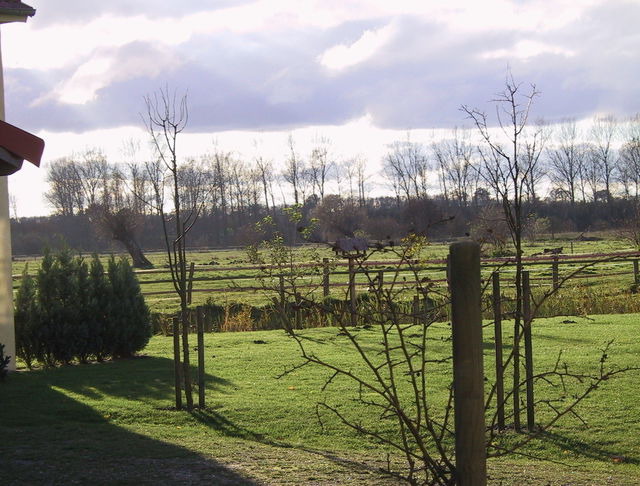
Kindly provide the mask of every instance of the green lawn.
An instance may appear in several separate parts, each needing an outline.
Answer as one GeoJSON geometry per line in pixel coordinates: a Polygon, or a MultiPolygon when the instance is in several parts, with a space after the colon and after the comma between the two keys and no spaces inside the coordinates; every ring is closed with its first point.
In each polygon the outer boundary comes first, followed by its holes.
{"type": "MultiPolygon", "coordinates": [[[[191,413],[172,410],[173,400],[171,338],[155,337],[138,359],[15,373],[0,388],[0,468],[3,484],[397,484],[396,480],[380,473],[388,450],[367,442],[341,426],[333,416],[323,414],[321,427],[316,416],[316,403],[323,399],[387,431],[393,426],[353,403],[354,391],[349,382],[338,380],[323,393],[320,388],[328,372],[308,366],[277,380],[276,375],[300,361],[295,343],[281,331],[208,334],[205,339],[208,381],[206,410],[191,413]]],[[[532,442],[524,452],[546,459],[545,463],[523,456],[489,461],[490,484],[613,485],[640,484],[640,408],[637,397],[640,373],[631,372],[605,383],[580,405],[579,412],[586,425],[576,418],[567,418],[552,432],[532,442]]],[[[609,363],[619,367],[640,365],[640,315],[602,316],[591,318],[555,318],[536,321],[534,329],[535,362],[538,370],[551,367],[561,349],[574,370],[586,371],[598,366],[603,343],[615,338],[609,354],[609,363]]],[[[346,340],[334,327],[303,331],[314,351],[355,369],[359,367],[346,340]]],[[[446,356],[451,352],[446,323],[434,326],[429,348],[432,355],[446,356]]],[[[429,374],[435,401],[441,401],[450,376],[444,364],[429,374]]],[[[486,327],[485,374],[492,376],[491,329],[486,327]]],[[[377,340],[373,330],[360,330],[359,335],[364,345],[375,350],[377,340]]],[[[539,394],[551,392],[540,386],[539,394]]]]}

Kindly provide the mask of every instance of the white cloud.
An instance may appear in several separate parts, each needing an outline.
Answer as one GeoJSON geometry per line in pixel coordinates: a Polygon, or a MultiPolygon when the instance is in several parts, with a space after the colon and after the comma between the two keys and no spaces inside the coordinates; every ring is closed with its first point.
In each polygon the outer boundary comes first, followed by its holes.
{"type": "Polygon", "coordinates": [[[395,33],[395,27],[392,23],[375,30],[367,30],[362,34],[360,38],[350,45],[340,44],[334,46],[328,49],[319,57],[319,61],[322,65],[331,70],[341,70],[361,63],[371,58],[383,47],[388,43],[395,33]]]}
{"type": "Polygon", "coordinates": [[[571,57],[576,54],[573,50],[564,48],[559,46],[531,40],[524,40],[516,42],[512,47],[494,50],[482,53],[480,57],[483,59],[505,59],[509,60],[513,59],[526,60],[544,54],[550,54],[559,55],[567,57],[571,57]]]}

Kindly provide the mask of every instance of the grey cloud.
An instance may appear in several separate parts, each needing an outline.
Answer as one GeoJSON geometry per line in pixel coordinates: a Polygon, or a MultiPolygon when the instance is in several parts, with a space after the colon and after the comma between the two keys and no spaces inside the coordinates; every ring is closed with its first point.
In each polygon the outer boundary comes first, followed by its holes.
{"type": "Polygon", "coordinates": [[[637,83],[640,67],[634,57],[626,58],[625,51],[637,53],[640,41],[634,30],[640,19],[640,6],[627,3],[616,4],[621,10],[611,13],[607,3],[603,10],[592,10],[577,22],[558,31],[527,35],[526,39],[565,46],[575,51],[574,57],[545,53],[527,60],[482,58],[482,53],[511,47],[525,37],[513,30],[471,35],[449,32],[441,25],[409,18],[397,18],[399,35],[372,58],[339,72],[329,73],[316,60],[325,50],[339,43],[353,43],[365,30],[385,25],[386,19],[373,19],[369,22],[346,23],[334,29],[311,31],[293,30],[285,34],[253,34],[240,37],[229,33],[195,37],[185,44],[166,50],[139,41],[113,51],[121,68],[135,71],[137,58],[178,59],[155,77],[142,73],[125,73],[115,82],[100,91],[96,100],[83,106],[61,105],[51,101],[29,108],[23,100],[39,98],[73,73],[59,70],[47,73],[10,70],[6,72],[8,113],[32,129],[42,128],[82,131],[87,129],[139,123],[143,95],[165,85],[189,90],[192,132],[232,129],[287,129],[302,125],[340,124],[369,112],[378,126],[397,129],[449,127],[466,123],[459,108],[463,104],[489,110],[488,100],[503,87],[508,64],[516,79],[526,83],[535,83],[542,94],[536,102],[534,115],[552,119],[588,116],[596,111],[612,111],[624,116],[640,111],[640,87],[637,83]],[[623,13],[626,20],[617,23],[623,13]]]}

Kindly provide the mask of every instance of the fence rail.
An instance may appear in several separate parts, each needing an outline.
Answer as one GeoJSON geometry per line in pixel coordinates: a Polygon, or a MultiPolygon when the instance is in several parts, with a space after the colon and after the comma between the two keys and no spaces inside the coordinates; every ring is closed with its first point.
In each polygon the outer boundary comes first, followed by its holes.
{"type": "MultiPolygon", "coordinates": [[[[371,277],[381,274],[380,281],[384,282],[405,272],[414,271],[434,286],[445,286],[447,282],[446,274],[447,268],[445,258],[425,261],[414,260],[402,262],[396,260],[368,261],[357,267],[353,267],[349,271],[349,263],[345,261],[317,263],[293,263],[296,269],[310,269],[309,273],[300,273],[282,272],[269,275],[274,281],[273,289],[277,288],[277,279],[281,277],[287,279],[294,276],[310,281],[296,284],[296,288],[305,289],[316,287],[323,289],[326,296],[328,289],[354,286],[360,288],[371,286],[371,278],[361,279],[367,275],[371,277]],[[345,266],[348,270],[334,270],[345,266]],[[348,277],[343,281],[339,281],[341,277],[348,277]]],[[[640,281],[637,262],[640,257],[640,252],[627,252],[605,253],[579,255],[539,256],[522,258],[526,268],[533,266],[531,280],[537,283],[531,285],[552,285],[557,286],[562,274],[562,270],[569,269],[573,272],[581,266],[590,266],[573,277],[577,279],[617,277],[632,274],[636,283],[640,281]],[[606,265],[599,273],[592,273],[595,267],[606,265]],[[628,264],[628,269],[621,267],[628,264]]],[[[193,278],[193,292],[230,293],[252,292],[264,290],[264,286],[246,285],[248,281],[254,282],[258,279],[265,276],[264,272],[280,269],[277,265],[255,265],[251,266],[217,267],[195,266],[195,272],[244,272],[238,275],[198,276],[193,278]],[[211,288],[199,288],[194,285],[204,282],[229,282],[229,285],[211,288]]],[[[515,258],[486,258],[481,261],[482,279],[488,279],[493,271],[500,269],[503,274],[509,274],[515,266],[515,258]]],[[[173,290],[144,290],[144,295],[151,296],[167,295],[174,294],[173,290]]],[[[141,280],[141,285],[172,283],[170,279],[141,280]]],[[[155,270],[142,273],[161,273],[155,270]]],[[[507,280],[503,286],[510,285],[507,280]]]]}
{"type": "MultiPolygon", "coordinates": [[[[371,278],[362,279],[366,275],[378,277],[380,283],[396,280],[396,285],[404,272],[416,272],[433,286],[446,286],[447,259],[401,261],[397,260],[383,260],[367,261],[351,266],[346,259],[334,261],[325,260],[321,263],[293,262],[285,266],[271,265],[243,265],[225,266],[195,265],[190,283],[191,293],[233,293],[254,292],[266,289],[264,285],[256,285],[256,281],[267,276],[273,280],[273,289],[278,287],[277,279],[284,278],[287,286],[287,280],[295,277],[303,280],[296,283],[296,287],[301,289],[320,288],[327,296],[332,288],[356,287],[361,288],[371,286],[371,278]],[[285,267],[294,267],[297,272],[279,271],[285,267]],[[205,283],[227,283],[220,286],[201,286],[205,283]]],[[[640,284],[639,260],[640,252],[636,251],[609,253],[596,253],[577,255],[541,255],[522,257],[525,268],[530,267],[532,285],[540,286],[549,285],[557,286],[563,270],[568,269],[574,272],[581,266],[589,266],[571,278],[580,279],[618,277],[633,274],[633,283],[640,284]],[[593,273],[597,267],[599,272],[593,273]]],[[[172,282],[168,268],[135,271],[146,297],[175,295],[173,288],[166,289],[172,282]],[[152,278],[163,274],[168,278],[152,278]]],[[[508,276],[515,266],[515,257],[481,259],[481,275],[486,282],[497,268],[503,275],[508,276]]],[[[21,275],[13,275],[14,291],[18,286],[21,275]]],[[[509,286],[508,278],[503,284],[509,286]]]]}

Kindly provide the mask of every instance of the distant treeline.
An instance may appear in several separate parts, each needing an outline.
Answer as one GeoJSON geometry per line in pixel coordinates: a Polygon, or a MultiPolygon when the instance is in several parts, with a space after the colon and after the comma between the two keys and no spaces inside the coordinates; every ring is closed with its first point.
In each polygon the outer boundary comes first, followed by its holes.
{"type": "MultiPolygon", "coordinates": [[[[313,225],[310,241],[331,243],[341,236],[362,236],[371,240],[395,240],[411,232],[424,234],[431,238],[441,239],[469,235],[499,246],[507,243],[509,233],[497,201],[491,199],[486,192],[478,191],[466,205],[439,197],[407,199],[390,197],[368,198],[360,201],[335,195],[326,195],[322,200],[314,196],[307,198],[301,208],[304,219],[297,227],[291,224],[282,206],[268,208],[258,205],[245,210],[224,213],[220,211],[204,212],[189,234],[188,245],[192,247],[216,247],[245,246],[270,237],[274,231],[280,231],[287,243],[300,242],[300,226],[313,225]],[[268,235],[257,229],[256,224],[269,215],[273,222],[268,235]]],[[[584,232],[606,230],[618,230],[632,233],[639,223],[635,198],[610,198],[610,200],[578,202],[562,201],[539,201],[525,205],[525,212],[528,216],[525,231],[530,238],[570,231],[584,232]]],[[[40,254],[45,246],[54,249],[67,246],[82,252],[97,252],[126,251],[123,245],[116,240],[87,211],[74,214],[15,219],[11,221],[13,254],[40,254]]],[[[134,235],[141,248],[145,251],[165,248],[160,219],[153,214],[135,216],[134,235]]]]}

